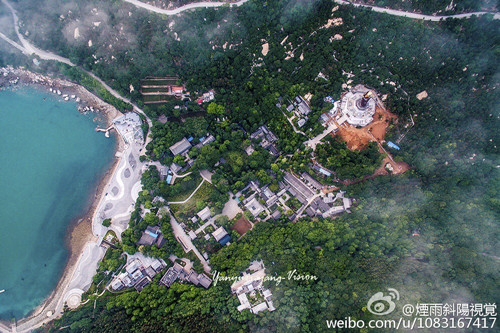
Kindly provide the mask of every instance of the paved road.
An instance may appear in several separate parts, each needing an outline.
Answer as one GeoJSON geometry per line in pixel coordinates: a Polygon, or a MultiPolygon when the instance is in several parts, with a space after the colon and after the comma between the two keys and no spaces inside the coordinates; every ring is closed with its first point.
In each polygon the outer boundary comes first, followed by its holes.
{"type": "MultiPolygon", "coordinates": [[[[172,184],[174,184],[177,178],[183,178],[191,174],[192,174],[192,172],[188,172],[182,175],[179,175],[174,171],[172,169],[173,173],[171,183],[172,184]]],[[[159,165],[157,167],[159,171],[162,164],[158,163],[159,165]]]]}
{"type": "Polygon", "coordinates": [[[242,0],[234,3],[222,2],[198,2],[189,4],[170,10],[157,7],[151,5],[137,0],[123,0],[135,6],[154,12],[165,15],[176,15],[185,11],[200,8],[211,8],[223,6],[228,4],[231,6],[241,6],[249,0],[242,0]]]}
{"type": "Polygon", "coordinates": [[[193,244],[190,237],[188,236],[180,225],[175,218],[169,211],[170,215],[170,222],[173,229],[173,232],[177,239],[180,240],[182,244],[184,244],[183,248],[187,254],[191,249],[198,258],[202,264],[205,272],[210,273],[211,268],[208,263],[203,257],[196,247],[193,244]]]}
{"type": "Polygon", "coordinates": [[[0,31],[0,38],[4,39],[7,42],[19,50],[23,53],[29,55],[25,48],[20,45],[16,42],[12,40],[2,33],[0,31]]]}
{"type": "Polygon", "coordinates": [[[112,218],[112,224],[111,229],[115,231],[120,240],[121,234],[128,226],[129,221],[133,206],[137,198],[137,186],[140,186],[141,172],[143,164],[139,159],[140,154],[139,150],[144,146],[133,143],[122,152],[122,157],[111,178],[104,190],[104,193],[98,206],[95,213],[92,226],[93,233],[101,239],[108,230],[101,223],[103,219],[112,218]]]}
{"type": "Polygon", "coordinates": [[[204,179],[211,184],[212,184],[212,180],[211,180],[213,173],[208,170],[204,169],[206,170],[202,170],[201,169],[200,174],[202,177],[204,179]]]}
{"type": "Polygon", "coordinates": [[[37,54],[41,59],[48,60],[54,60],[65,63],[71,66],[75,65],[68,59],[46,51],[41,50],[35,47],[26,40],[19,31],[18,17],[14,9],[11,5],[7,0],[1,0],[8,8],[11,12],[13,16],[14,23],[14,27],[17,35],[22,45],[28,54],[37,54]]]}
{"type": "Polygon", "coordinates": [[[233,219],[239,212],[244,213],[238,205],[238,201],[230,196],[234,195],[230,192],[229,193],[230,199],[226,203],[222,211],[221,215],[227,215],[229,219],[233,219]]]}
{"type": "MultiPolygon", "coordinates": [[[[443,19],[452,18],[469,18],[473,16],[478,16],[488,14],[493,14],[488,12],[476,12],[461,14],[451,15],[437,16],[414,13],[402,11],[400,10],[390,9],[368,5],[357,4],[349,1],[343,0],[333,0],[338,4],[346,5],[351,4],[356,7],[361,7],[370,8],[376,12],[384,13],[396,16],[406,17],[416,19],[430,21],[439,21],[443,19]]],[[[494,13],[494,19],[500,19],[500,13],[494,13]]]]}
{"type": "Polygon", "coordinates": [[[314,150],[316,149],[316,145],[319,144],[324,137],[333,131],[338,128],[336,124],[332,121],[331,123],[322,133],[315,137],[303,143],[307,146],[308,146],[314,150]]]}
{"type": "MultiPolygon", "coordinates": [[[[344,5],[352,4],[356,7],[363,7],[370,8],[376,12],[386,13],[392,15],[417,19],[431,21],[440,21],[441,19],[452,18],[468,18],[472,16],[476,16],[490,14],[489,12],[477,12],[461,14],[438,16],[420,14],[373,6],[353,3],[345,0],[334,0],[336,3],[344,5]]],[[[169,10],[153,6],[138,0],[124,0],[124,1],[144,9],[164,15],[176,15],[187,10],[199,8],[208,8],[219,7],[228,4],[227,2],[202,2],[192,3],[175,9],[169,10]]],[[[240,6],[249,0],[242,0],[235,3],[229,4],[232,6],[240,6]]],[[[496,19],[500,19],[500,14],[495,12],[494,17],[496,19]]]]}
{"type": "Polygon", "coordinates": [[[303,131],[297,130],[291,118],[289,118],[283,111],[283,115],[287,118],[288,121],[291,125],[295,133],[304,135],[305,137],[306,135],[303,131]]]}
{"type": "Polygon", "coordinates": [[[203,231],[204,229],[210,225],[212,225],[215,231],[217,228],[217,227],[214,222],[217,216],[216,216],[212,218],[211,218],[205,223],[197,229],[195,230],[195,234],[197,235],[203,231]]]}

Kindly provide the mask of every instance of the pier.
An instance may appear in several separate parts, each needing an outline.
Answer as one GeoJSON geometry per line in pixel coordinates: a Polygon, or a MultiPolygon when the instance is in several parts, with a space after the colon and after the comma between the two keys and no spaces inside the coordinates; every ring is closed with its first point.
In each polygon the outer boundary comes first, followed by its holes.
{"type": "Polygon", "coordinates": [[[105,137],[109,137],[109,133],[113,128],[114,130],[114,125],[110,125],[109,127],[105,129],[99,128],[99,126],[97,126],[95,130],[97,131],[95,132],[105,132],[105,137]]]}

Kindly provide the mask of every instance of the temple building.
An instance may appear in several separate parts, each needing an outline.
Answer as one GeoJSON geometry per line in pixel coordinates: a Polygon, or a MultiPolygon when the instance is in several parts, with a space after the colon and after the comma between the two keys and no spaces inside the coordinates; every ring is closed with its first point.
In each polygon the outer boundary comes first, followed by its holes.
{"type": "Polygon", "coordinates": [[[377,102],[376,92],[362,85],[357,85],[343,96],[340,105],[340,115],[341,119],[346,121],[350,124],[357,127],[364,127],[373,121],[373,117],[375,113],[375,109],[377,102]]]}

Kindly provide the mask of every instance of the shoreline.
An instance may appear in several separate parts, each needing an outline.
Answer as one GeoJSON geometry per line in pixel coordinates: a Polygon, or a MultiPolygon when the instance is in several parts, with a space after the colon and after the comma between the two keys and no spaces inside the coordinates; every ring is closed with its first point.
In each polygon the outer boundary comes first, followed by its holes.
{"type": "Polygon", "coordinates": [[[48,94],[52,94],[61,98],[62,102],[69,101],[73,101],[77,103],[79,112],[85,114],[92,112],[96,114],[93,120],[96,121],[104,122],[108,125],[118,116],[123,114],[111,105],[105,102],[84,87],[74,82],[58,77],[54,78],[43,74],[35,73],[25,69],[8,66],[0,68],[0,89],[14,89],[21,86],[33,86],[38,88],[45,89],[48,94]],[[104,115],[104,119],[97,118],[104,115]]]}
{"type": "MultiPolygon", "coordinates": [[[[27,324],[31,321],[29,330],[39,327],[50,321],[59,317],[62,313],[52,313],[51,309],[61,307],[65,303],[68,290],[66,290],[74,277],[80,258],[88,244],[96,244],[98,237],[94,235],[92,224],[93,219],[106,187],[114,174],[121,159],[116,154],[123,151],[125,147],[122,137],[114,130],[113,134],[116,139],[114,150],[114,159],[104,174],[99,177],[89,198],[84,212],[68,222],[64,239],[64,245],[69,252],[61,275],[54,289],[39,305],[24,317],[13,321],[0,320],[0,331],[11,331],[13,323],[16,327],[27,324]]],[[[78,112],[85,114],[91,111],[97,115],[91,120],[96,124],[105,123],[108,127],[112,122],[112,120],[122,114],[117,109],[103,101],[82,86],[67,80],[59,78],[53,78],[40,74],[34,73],[24,69],[15,69],[11,67],[0,68],[0,89],[14,89],[21,86],[32,86],[43,89],[49,94],[54,93],[64,101],[75,101],[78,105],[78,112]]]]}

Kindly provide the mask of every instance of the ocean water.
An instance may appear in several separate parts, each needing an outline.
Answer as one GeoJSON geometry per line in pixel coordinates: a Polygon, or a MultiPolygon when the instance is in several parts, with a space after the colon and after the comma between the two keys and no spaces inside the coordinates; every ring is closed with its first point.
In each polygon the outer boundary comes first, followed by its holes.
{"type": "Polygon", "coordinates": [[[0,290],[5,290],[0,296],[0,320],[19,319],[33,311],[53,290],[61,276],[69,254],[65,240],[71,224],[85,213],[95,193],[98,181],[111,165],[114,154],[115,138],[105,138],[102,132],[95,132],[96,124],[91,120],[94,115],[83,115],[78,112],[76,103],[61,101],[58,97],[31,87],[14,90],[0,90],[0,290]]]}

